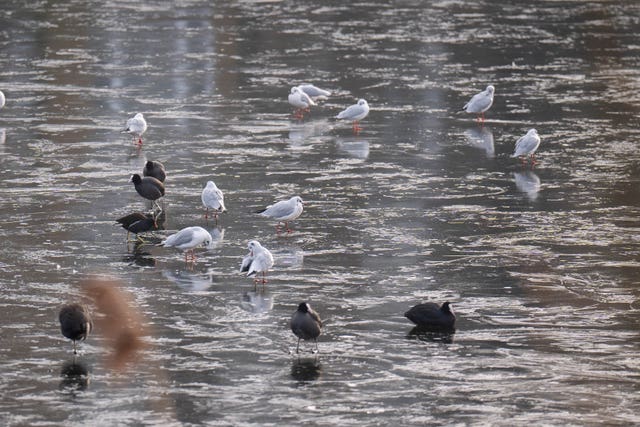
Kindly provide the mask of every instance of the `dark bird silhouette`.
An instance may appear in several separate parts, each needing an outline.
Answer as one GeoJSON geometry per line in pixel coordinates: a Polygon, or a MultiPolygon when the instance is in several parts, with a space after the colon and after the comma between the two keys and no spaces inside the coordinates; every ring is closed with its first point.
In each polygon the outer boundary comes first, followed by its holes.
{"type": "Polygon", "coordinates": [[[133,174],[131,177],[130,182],[133,182],[136,190],[139,195],[146,199],[150,200],[160,209],[156,201],[165,195],[165,188],[162,182],[157,179],[153,177],[147,176],[142,178],[139,174],[133,174]]]}
{"type": "Polygon", "coordinates": [[[124,229],[128,229],[129,226],[138,221],[153,217],[151,214],[146,214],[138,212],[133,213],[129,214],[117,219],[116,220],[116,224],[120,224],[124,229]]]}
{"type": "Polygon", "coordinates": [[[130,232],[136,234],[138,241],[142,239],[137,235],[140,233],[157,230],[158,226],[155,218],[153,214],[145,214],[136,212],[131,214],[130,214],[116,220],[116,224],[121,224],[124,229],[127,230],[127,241],[130,241],[129,236],[130,232]]]}
{"type": "Polygon", "coordinates": [[[163,164],[157,161],[147,161],[143,169],[143,176],[147,177],[148,176],[153,177],[157,179],[162,182],[164,182],[166,178],[166,172],[163,164]]]}
{"type": "Polygon", "coordinates": [[[456,317],[451,308],[450,302],[448,301],[439,306],[435,303],[431,302],[419,304],[413,307],[404,314],[408,319],[424,330],[437,331],[451,331],[455,329],[455,325],[456,317]]]}
{"type": "Polygon", "coordinates": [[[74,354],[77,354],[76,341],[85,340],[87,336],[92,330],[93,324],[88,308],[81,304],[76,303],[63,306],[59,314],[59,319],[61,328],[61,332],[63,336],[73,341],[74,354]]]}
{"type": "Polygon", "coordinates": [[[291,318],[290,325],[292,331],[298,338],[296,353],[299,353],[299,347],[300,339],[309,340],[313,339],[316,344],[316,351],[318,351],[317,339],[321,332],[322,322],[317,312],[316,312],[305,302],[301,302],[296,311],[291,318]]]}

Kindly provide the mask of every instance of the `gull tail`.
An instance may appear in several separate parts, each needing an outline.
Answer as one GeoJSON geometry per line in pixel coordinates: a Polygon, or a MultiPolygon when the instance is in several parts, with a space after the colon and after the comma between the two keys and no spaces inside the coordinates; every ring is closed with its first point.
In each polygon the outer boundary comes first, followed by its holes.
{"type": "Polygon", "coordinates": [[[253,212],[259,214],[266,212],[265,211],[268,209],[264,208],[266,209],[262,209],[255,211],[253,212]]]}

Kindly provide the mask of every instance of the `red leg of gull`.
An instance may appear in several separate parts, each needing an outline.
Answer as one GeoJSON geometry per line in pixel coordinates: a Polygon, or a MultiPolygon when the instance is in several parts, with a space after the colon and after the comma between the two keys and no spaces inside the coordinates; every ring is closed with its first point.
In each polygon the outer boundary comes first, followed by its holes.
{"type": "Polygon", "coordinates": [[[355,135],[359,134],[359,133],[362,129],[359,125],[358,121],[354,121],[353,124],[352,128],[355,135]]]}

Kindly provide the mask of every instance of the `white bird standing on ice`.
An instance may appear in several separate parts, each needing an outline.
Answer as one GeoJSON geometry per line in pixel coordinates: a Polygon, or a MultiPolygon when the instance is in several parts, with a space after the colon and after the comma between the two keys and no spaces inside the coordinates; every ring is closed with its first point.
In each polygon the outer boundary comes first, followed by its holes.
{"type": "Polygon", "coordinates": [[[532,165],[536,164],[535,153],[539,146],[541,141],[536,129],[530,129],[526,134],[517,140],[514,153],[511,157],[523,157],[523,162],[526,161],[526,157],[529,156],[532,161],[532,165]]]}
{"type": "Polygon", "coordinates": [[[288,96],[288,101],[292,106],[296,107],[294,114],[295,117],[301,119],[304,117],[304,111],[309,112],[311,106],[315,106],[316,104],[301,88],[297,87],[292,87],[290,94],[288,96]]]}
{"type": "Polygon", "coordinates": [[[352,105],[338,114],[335,118],[340,119],[349,120],[353,122],[352,128],[354,133],[357,134],[363,129],[359,126],[359,121],[365,118],[369,113],[369,106],[366,100],[360,98],[356,104],[352,105]]]}
{"type": "Polygon", "coordinates": [[[285,201],[280,201],[262,210],[256,212],[260,214],[260,215],[278,220],[278,224],[276,226],[276,231],[278,234],[280,230],[279,225],[283,221],[285,229],[288,233],[292,231],[288,226],[288,222],[297,219],[302,214],[304,203],[302,199],[298,196],[295,196],[285,201]]]}
{"type": "Polygon", "coordinates": [[[206,209],[205,218],[208,218],[208,210],[211,209],[214,211],[214,216],[217,220],[218,213],[226,212],[226,208],[224,204],[224,196],[222,191],[217,187],[213,181],[208,181],[206,187],[203,189],[201,197],[203,205],[206,209]]]}
{"type": "Polygon", "coordinates": [[[138,138],[137,145],[142,145],[142,141],[141,136],[146,132],[147,128],[147,123],[144,118],[142,113],[137,113],[134,117],[127,120],[125,130],[123,130],[123,133],[128,133],[138,138]]]}
{"type": "Polygon", "coordinates": [[[298,88],[306,94],[314,101],[322,100],[326,100],[331,94],[329,91],[321,89],[317,87],[312,84],[305,83],[298,86],[298,88]]]}
{"type": "Polygon", "coordinates": [[[174,247],[185,252],[185,263],[190,261],[195,262],[196,258],[194,253],[194,249],[199,246],[211,247],[213,240],[209,232],[203,228],[198,226],[194,226],[190,227],[187,227],[168,237],[159,244],[165,247],[174,247]]]}
{"type": "Polygon", "coordinates": [[[493,102],[495,89],[493,85],[488,85],[485,90],[473,96],[470,101],[463,106],[463,110],[469,113],[477,114],[477,120],[484,123],[485,119],[484,113],[491,107],[493,102]]]}
{"type": "Polygon", "coordinates": [[[262,279],[261,279],[263,286],[266,282],[266,273],[274,264],[274,260],[270,251],[262,246],[258,241],[252,239],[248,244],[249,253],[243,259],[241,266],[240,272],[247,272],[247,276],[255,275],[254,284],[258,283],[261,280],[257,278],[258,273],[262,273],[262,279]]]}

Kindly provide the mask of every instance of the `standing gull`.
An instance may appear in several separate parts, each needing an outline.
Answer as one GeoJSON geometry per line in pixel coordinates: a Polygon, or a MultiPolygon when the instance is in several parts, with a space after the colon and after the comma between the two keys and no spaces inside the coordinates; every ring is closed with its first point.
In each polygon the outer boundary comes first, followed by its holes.
{"type": "Polygon", "coordinates": [[[316,346],[316,353],[318,349],[317,337],[321,334],[322,322],[317,312],[312,309],[308,303],[302,301],[299,305],[296,311],[291,318],[290,325],[292,331],[298,338],[296,353],[299,353],[299,344],[301,339],[308,340],[314,339],[316,346]]]}
{"type": "Polygon", "coordinates": [[[262,246],[258,241],[252,239],[248,244],[249,253],[243,258],[240,270],[240,272],[247,272],[247,276],[255,275],[254,284],[258,283],[261,279],[258,279],[258,273],[262,273],[262,284],[266,284],[266,273],[274,264],[274,260],[270,251],[262,246]]]}
{"type": "Polygon", "coordinates": [[[138,138],[137,144],[140,146],[143,144],[141,137],[147,131],[147,123],[144,118],[142,113],[137,113],[134,117],[127,120],[125,130],[123,130],[123,133],[128,133],[138,138]]]}
{"type": "Polygon", "coordinates": [[[288,97],[288,101],[292,106],[296,107],[294,114],[295,118],[302,119],[304,116],[304,112],[310,112],[310,106],[316,105],[314,101],[303,91],[298,87],[293,87],[288,97]]]}
{"type": "Polygon", "coordinates": [[[477,120],[484,123],[485,119],[484,113],[491,107],[493,102],[495,87],[489,84],[485,90],[473,96],[469,102],[464,105],[462,109],[468,113],[472,113],[477,114],[477,120]]]}
{"type": "Polygon", "coordinates": [[[85,340],[87,336],[92,330],[93,324],[88,308],[84,305],[75,303],[63,306],[59,313],[59,319],[62,335],[67,338],[73,341],[74,354],[77,354],[76,341],[85,340]]]}
{"type": "Polygon", "coordinates": [[[6,100],[5,97],[4,93],[1,90],[0,92],[0,108],[3,108],[5,105],[6,100]]]}
{"type": "Polygon", "coordinates": [[[525,163],[528,156],[532,159],[532,166],[536,164],[535,153],[539,146],[541,141],[536,129],[530,129],[526,134],[517,140],[514,153],[511,157],[520,157],[523,159],[523,163],[525,163]]]}
{"type": "Polygon", "coordinates": [[[297,87],[307,95],[314,101],[322,100],[326,100],[331,94],[331,92],[319,88],[311,84],[304,83],[297,87]]]}
{"type": "Polygon", "coordinates": [[[276,226],[276,232],[280,233],[280,222],[283,222],[285,229],[288,233],[292,231],[288,226],[288,222],[294,220],[300,216],[303,211],[303,207],[304,203],[299,196],[295,196],[290,199],[285,201],[280,201],[262,210],[256,212],[260,214],[260,215],[278,220],[278,224],[276,226]]]}
{"type": "Polygon", "coordinates": [[[355,134],[358,134],[362,129],[359,125],[359,121],[365,118],[369,113],[369,106],[366,100],[361,99],[355,104],[350,106],[336,116],[337,119],[341,119],[353,121],[352,129],[355,134]]]}
{"type": "Polygon", "coordinates": [[[226,208],[224,204],[224,196],[221,190],[217,188],[217,187],[213,181],[208,181],[206,186],[203,190],[201,195],[201,199],[204,206],[206,208],[205,219],[208,218],[208,210],[211,209],[214,211],[214,216],[217,221],[218,213],[226,212],[226,208]]]}
{"type": "Polygon", "coordinates": [[[198,226],[194,226],[190,227],[187,227],[172,235],[159,244],[165,247],[174,247],[185,252],[185,263],[190,261],[195,263],[196,257],[194,251],[195,248],[201,245],[209,248],[212,244],[213,240],[209,232],[203,228],[198,226]]]}

